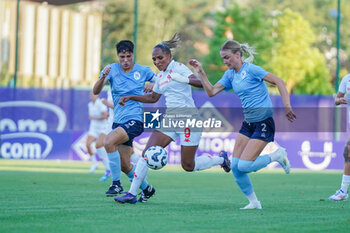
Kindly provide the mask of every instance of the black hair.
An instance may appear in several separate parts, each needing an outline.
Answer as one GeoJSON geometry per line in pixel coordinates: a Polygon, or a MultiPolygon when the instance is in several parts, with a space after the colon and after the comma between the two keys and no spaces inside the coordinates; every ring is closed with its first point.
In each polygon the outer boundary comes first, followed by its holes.
{"type": "Polygon", "coordinates": [[[121,53],[122,52],[129,52],[133,53],[134,51],[134,45],[132,41],[128,40],[122,40],[118,42],[115,46],[116,46],[117,54],[121,53]]]}

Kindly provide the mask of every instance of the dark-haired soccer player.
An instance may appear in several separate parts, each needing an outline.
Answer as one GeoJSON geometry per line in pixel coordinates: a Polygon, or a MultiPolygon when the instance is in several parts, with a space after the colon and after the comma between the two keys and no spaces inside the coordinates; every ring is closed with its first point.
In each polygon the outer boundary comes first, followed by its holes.
{"type": "MultiPolygon", "coordinates": [[[[106,137],[104,143],[105,148],[108,154],[112,177],[113,182],[106,193],[107,196],[114,196],[122,192],[123,188],[121,182],[121,170],[132,180],[135,167],[130,161],[130,157],[133,152],[132,142],[134,138],[140,135],[144,131],[143,122],[143,104],[132,100],[123,106],[117,104],[121,97],[132,94],[137,95],[142,95],[145,87],[145,82],[152,80],[155,76],[152,70],[147,66],[135,64],[133,60],[134,52],[134,44],[128,40],[122,40],[116,44],[117,56],[120,63],[113,63],[108,65],[101,71],[99,79],[95,84],[93,90],[94,94],[99,94],[107,81],[109,81],[114,104],[114,113],[113,130],[106,137]]],[[[156,190],[144,180],[140,187],[145,195],[151,197],[156,190]]]]}

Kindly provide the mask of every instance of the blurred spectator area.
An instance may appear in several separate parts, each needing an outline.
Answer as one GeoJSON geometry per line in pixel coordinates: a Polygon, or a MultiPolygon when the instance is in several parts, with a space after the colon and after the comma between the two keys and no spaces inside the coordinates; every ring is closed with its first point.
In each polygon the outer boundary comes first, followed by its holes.
{"type": "Polygon", "coordinates": [[[45,1],[36,0],[28,1],[20,1],[19,13],[17,14],[17,0],[0,0],[0,86],[7,86],[14,75],[17,61],[17,87],[24,87],[64,88],[79,87],[91,87],[98,76],[100,71],[101,38],[102,32],[102,21],[101,12],[95,9],[95,4],[98,1],[67,0],[45,1]],[[72,10],[62,5],[67,4],[77,3],[84,2],[91,7],[85,7],[84,10],[72,10]],[[17,17],[19,20],[18,34],[16,29],[17,17]],[[18,38],[16,47],[16,34],[18,38]],[[16,49],[18,55],[16,60],[16,49]]]}

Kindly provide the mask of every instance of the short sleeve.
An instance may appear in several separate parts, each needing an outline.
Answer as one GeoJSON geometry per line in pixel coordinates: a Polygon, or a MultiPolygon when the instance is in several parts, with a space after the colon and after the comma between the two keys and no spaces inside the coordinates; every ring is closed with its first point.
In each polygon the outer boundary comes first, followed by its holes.
{"type": "Polygon", "coordinates": [[[218,82],[220,84],[224,86],[225,87],[225,91],[228,91],[232,89],[232,78],[233,74],[231,73],[234,71],[228,70],[227,70],[222,77],[218,82]]]}
{"type": "Polygon", "coordinates": [[[250,74],[255,78],[259,80],[261,80],[269,73],[262,68],[262,67],[252,64],[250,64],[249,71],[250,74]]]}
{"type": "Polygon", "coordinates": [[[146,81],[149,81],[154,82],[155,78],[155,74],[154,73],[150,67],[146,67],[146,81]]]}
{"type": "Polygon", "coordinates": [[[177,67],[176,69],[177,73],[178,73],[183,76],[186,77],[188,77],[192,75],[193,73],[187,66],[182,63],[177,63],[177,67]]]}

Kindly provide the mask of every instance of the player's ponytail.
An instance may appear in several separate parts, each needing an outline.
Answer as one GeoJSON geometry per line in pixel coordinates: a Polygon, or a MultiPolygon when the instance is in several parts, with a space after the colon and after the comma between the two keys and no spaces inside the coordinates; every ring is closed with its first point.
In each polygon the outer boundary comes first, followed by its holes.
{"type": "Polygon", "coordinates": [[[221,50],[229,50],[234,54],[239,51],[241,54],[242,60],[245,62],[253,62],[254,59],[254,55],[258,53],[255,52],[255,48],[251,46],[247,43],[240,44],[240,43],[234,40],[228,40],[222,45],[221,50]],[[249,56],[246,58],[243,53],[247,53],[249,56]]]}
{"type": "Polygon", "coordinates": [[[156,45],[154,48],[161,48],[163,52],[168,53],[166,54],[171,54],[171,49],[173,49],[177,48],[181,41],[180,37],[178,33],[175,33],[171,39],[166,41],[162,41],[161,43],[156,45]]]}

